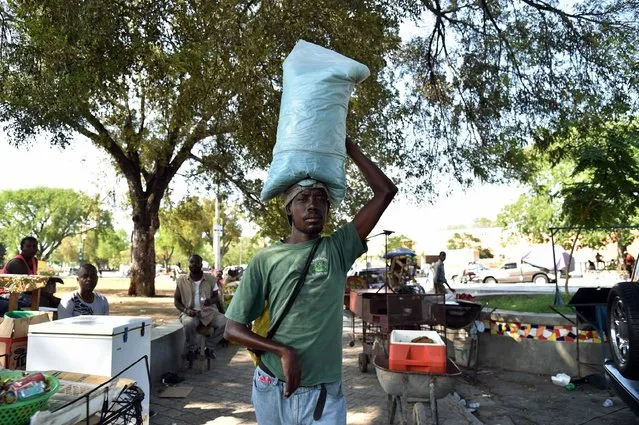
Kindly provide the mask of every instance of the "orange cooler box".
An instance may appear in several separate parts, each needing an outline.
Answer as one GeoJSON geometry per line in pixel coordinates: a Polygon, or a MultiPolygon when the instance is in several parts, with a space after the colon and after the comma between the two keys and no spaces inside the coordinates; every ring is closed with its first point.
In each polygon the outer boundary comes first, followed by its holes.
{"type": "Polygon", "coordinates": [[[391,370],[436,373],[445,373],[447,360],[446,355],[446,347],[444,342],[436,331],[393,330],[391,334],[389,354],[389,367],[391,370]],[[426,336],[435,342],[433,343],[412,343],[411,341],[420,336],[426,336]]]}

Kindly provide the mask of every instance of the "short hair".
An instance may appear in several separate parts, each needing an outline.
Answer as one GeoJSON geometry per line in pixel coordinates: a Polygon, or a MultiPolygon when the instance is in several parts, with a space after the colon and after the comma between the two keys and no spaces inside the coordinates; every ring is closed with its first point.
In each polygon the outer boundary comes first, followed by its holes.
{"type": "Polygon", "coordinates": [[[20,242],[20,249],[23,249],[24,245],[27,241],[36,242],[34,243],[38,244],[38,241],[35,237],[31,236],[27,236],[23,238],[22,238],[20,242]]]}
{"type": "Polygon", "coordinates": [[[85,263],[79,266],[77,274],[79,276],[86,276],[92,273],[93,272],[97,275],[98,273],[97,268],[93,265],[89,263],[85,263]]]}
{"type": "Polygon", "coordinates": [[[445,251],[441,251],[439,254],[439,256],[446,255],[446,252],[445,251]]]}
{"type": "Polygon", "coordinates": [[[193,259],[195,260],[199,260],[201,263],[203,260],[201,256],[197,254],[194,254],[189,257],[189,260],[193,259]]]}

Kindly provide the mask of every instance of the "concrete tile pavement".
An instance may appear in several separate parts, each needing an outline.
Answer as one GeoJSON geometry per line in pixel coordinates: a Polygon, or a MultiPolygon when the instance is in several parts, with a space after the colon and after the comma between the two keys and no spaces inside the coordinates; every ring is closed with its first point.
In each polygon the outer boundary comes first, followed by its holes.
{"type": "MultiPolygon", "coordinates": [[[[599,390],[587,385],[570,392],[552,384],[547,376],[490,369],[481,369],[478,374],[468,374],[457,382],[456,391],[470,402],[481,402],[478,418],[487,425],[507,424],[544,425],[603,424],[628,425],[637,423],[637,419],[621,400],[607,390],[599,390]],[[602,408],[602,402],[610,397],[614,402],[614,408],[602,408]]],[[[194,363],[193,369],[179,372],[185,379],[181,385],[194,386],[190,396],[183,399],[164,399],[151,394],[151,407],[157,414],[149,421],[154,425],[255,425],[256,421],[251,401],[251,380],[254,368],[250,357],[245,348],[232,345],[217,350],[218,358],[211,362],[211,370],[207,372],[204,361],[194,363]]],[[[387,396],[380,387],[373,366],[364,374],[359,371],[357,359],[362,350],[361,340],[352,347],[348,346],[351,331],[345,322],[343,382],[348,409],[347,425],[377,425],[388,424],[387,396]]],[[[449,420],[446,416],[447,412],[440,410],[440,424],[457,425],[469,423],[449,420]]]]}
{"type": "MultiPolygon", "coordinates": [[[[217,358],[211,362],[211,370],[207,371],[205,361],[196,361],[191,369],[185,369],[179,373],[186,379],[180,384],[194,387],[188,398],[180,399],[159,398],[153,393],[151,399],[151,407],[157,414],[150,419],[152,425],[256,425],[253,407],[251,403],[251,383],[254,367],[246,348],[233,345],[224,348],[217,348],[217,358]]],[[[344,338],[344,365],[343,372],[344,390],[347,402],[349,425],[381,425],[387,423],[387,397],[379,385],[374,371],[369,370],[365,375],[358,370],[357,357],[362,349],[360,343],[353,347],[348,347],[349,338],[344,338]]]]}

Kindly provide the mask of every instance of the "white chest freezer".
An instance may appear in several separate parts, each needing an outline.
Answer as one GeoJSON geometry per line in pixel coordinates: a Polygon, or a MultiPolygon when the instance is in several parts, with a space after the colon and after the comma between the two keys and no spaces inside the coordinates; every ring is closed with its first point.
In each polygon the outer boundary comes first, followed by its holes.
{"type": "MultiPolygon", "coordinates": [[[[107,376],[116,375],[146,355],[150,361],[151,333],[152,320],[148,317],[116,316],[78,316],[29,326],[26,370],[56,370],[107,376]]],[[[137,381],[137,385],[144,391],[145,397],[142,404],[145,423],[148,423],[150,392],[150,384],[145,363],[143,359],[120,376],[137,381]]]]}

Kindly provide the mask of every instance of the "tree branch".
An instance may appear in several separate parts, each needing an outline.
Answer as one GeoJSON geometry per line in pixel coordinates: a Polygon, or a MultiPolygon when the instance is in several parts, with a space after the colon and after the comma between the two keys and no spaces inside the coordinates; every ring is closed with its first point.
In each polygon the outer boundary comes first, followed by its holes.
{"type": "Polygon", "coordinates": [[[492,25],[496,31],[500,39],[506,48],[509,57],[512,62],[516,74],[524,89],[528,94],[528,95],[533,96],[531,91],[526,84],[524,77],[519,67],[518,61],[512,48],[509,42],[503,33],[491,12],[489,6],[485,0],[481,0],[482,8],[488,17],[492,25]]]}

